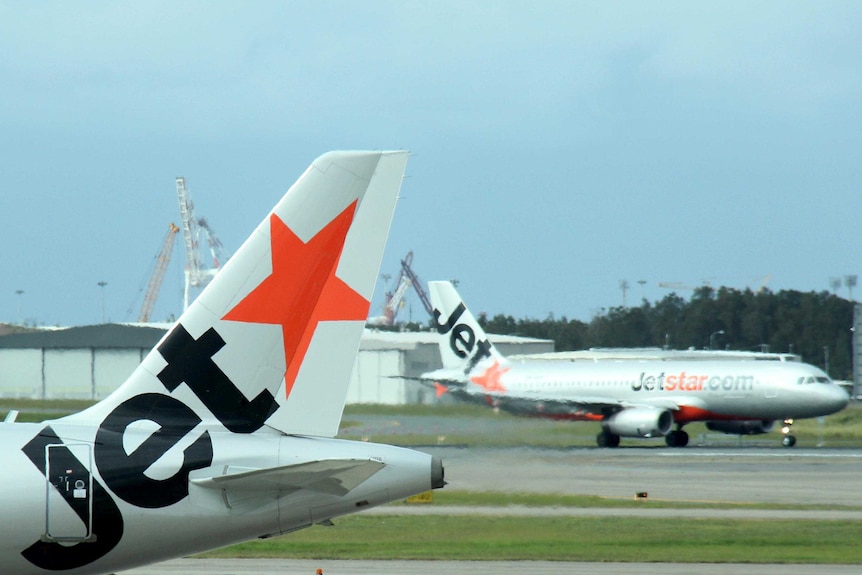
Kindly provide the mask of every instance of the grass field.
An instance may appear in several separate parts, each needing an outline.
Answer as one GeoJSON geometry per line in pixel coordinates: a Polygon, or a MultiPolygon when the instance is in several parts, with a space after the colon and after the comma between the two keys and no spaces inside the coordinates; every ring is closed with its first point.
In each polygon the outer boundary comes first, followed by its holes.
{"type": "Polygon", "coordinates": [[[240,544],[205,554],[209,557],[272,557],[302,559],[326,559],[541,560],[568,561],[700,563],[827,563],[853,564],[862,562],[862,553],[858,546],[860,523],[849,521],[752,521],[678,518],[665,520],[624,517],[503,517],[484,515],[477,508],[477,514],[469,516],[393,516],[353,515],[336,520],[333,527],[315,526],[286,536],[240,544]]]}

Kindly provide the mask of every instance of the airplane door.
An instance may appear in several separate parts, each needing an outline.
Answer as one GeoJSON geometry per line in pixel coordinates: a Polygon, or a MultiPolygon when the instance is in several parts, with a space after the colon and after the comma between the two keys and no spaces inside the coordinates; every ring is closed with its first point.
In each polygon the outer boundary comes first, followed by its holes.
{"type": "Polygon", "coordinates": [[[93,502],[92,498],[93,480],[90,470],[92,466],[92,450],[90,444],[50,444],[46,446],[46,522],[44,540],[67,542],[95,541],[95,537],[92,532],[93,502]]]}

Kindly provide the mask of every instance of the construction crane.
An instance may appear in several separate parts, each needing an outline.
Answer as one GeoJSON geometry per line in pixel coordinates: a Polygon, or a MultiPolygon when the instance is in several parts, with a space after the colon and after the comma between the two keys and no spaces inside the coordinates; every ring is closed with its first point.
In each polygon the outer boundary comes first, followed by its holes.
{"type": "Polygon", "coordinates": [[[425,291],[419,278],[413,271],[411,267],[413,256],[413,252],[409,251],[405,259],[401,260],[402,272],[409,279],[418,295],[427,313],[433,318],[433,307],[428,296],[425,291]]]}
{"type": "Polygon", "coordinates": [[[162,246],[155,259],[155,264],[146,289],[142,306],[137,322],[145,323],[150,320],[150,316],[157,300],[170,260],[172,250],[177,232],[179,232],[179,227],[172,223],[170,223],[168,231],[162,243],[162,246]]]}
{"type": "Polygon", "coordinates": [[[224,248],[221,242],[208,224],[207,220],[204,218],[200,218],[197,223],[206,236],[213,262],[214,269],[218,269],[229,259],[230,255],[224,248]]]}
{"type": "Polygon", "coordinates": [[[181,220],[181,226],[186,254],[184,300],[184,309],[189,308],[191,288],[203,289],[212,279],[227,258],[221,243],[212,231],[205,219],[196,219],[194,213],[194,205],[184,177],[176,177],[176,184],[181,220]],[[200,232],[203,228],[213,259],[213,267],[204,266],[200,254],[200,232]]]}
{"type": "Polygon", "coordinates": [[[405,294],[411,285],[410,279],[402,274],[400,277],[399,283],[395,291],[387,294],[387,300],[383,310],[384,313],[382,323],[386,325],[394,325],[396,316],[401,306],[405,294]]]}
{"type": "MultiPolygon", "coordinates": [[[[403,303],[403,299],[410,286],[414,287],[427,312],[433,317],[433,308],[427,295],[422,286],[421,282],[412,269],[413,252],[411,250],[401,262],[401,269],[396,284],[395,290],[386,294],[386,302],[383,307],[383,315],[369,318],[368,323],[372,325],[385,325],[390,326],[395,325],[396,316],[403,303]]],[[[382,276],[387,280],[392,276],[382,276]]]]}

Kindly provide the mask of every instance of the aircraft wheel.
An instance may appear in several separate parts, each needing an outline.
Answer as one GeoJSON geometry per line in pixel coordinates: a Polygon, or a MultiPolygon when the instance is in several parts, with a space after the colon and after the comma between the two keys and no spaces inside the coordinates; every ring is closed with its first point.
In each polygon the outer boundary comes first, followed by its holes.
{"type": "Polygon", "coordinates": [[[795,436],[791,435],[785,435],[782,439],[782,445],[786,447],[792,447],[796,444],[796,440],[795,436]]]}
{"type": "Polygon", "coordinates": [[[597,445],[600,447],[618,447],[620,442],[620,436],[602,431],[597,436],[597,445]]]}
{"type": "Polygon", "coordinates": [[[666,444],[670,447],[684,447],[688,445],[689,437],[687,433],[681,430],[672,431],[665,436],[666,444]]]}

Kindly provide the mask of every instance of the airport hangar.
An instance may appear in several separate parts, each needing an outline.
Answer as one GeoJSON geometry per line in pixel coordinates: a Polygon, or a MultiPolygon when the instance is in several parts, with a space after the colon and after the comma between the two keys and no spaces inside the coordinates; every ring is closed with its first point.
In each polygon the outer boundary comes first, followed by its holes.
{"type": "MultiPolygon", "coordinates": [[[[22,330],[11,326],[0,326],[0,397],[11,398],[98,400],[108,395],[127,378],[169,329],[169,324],[104,324],[60,329],[22,330]]],[[[364,333],[348,390],[347,404],[368,403],[393,405],[437,402],[434,391],[410,379],[442,367],[438,345],[438,334],[431,332],[401,332],[366,329],[364,333]]],[[[550,340],[509,336],[490,335],[490,339],[504,355],[524,355],[554,352],[554,342],[550,340]]]]}

